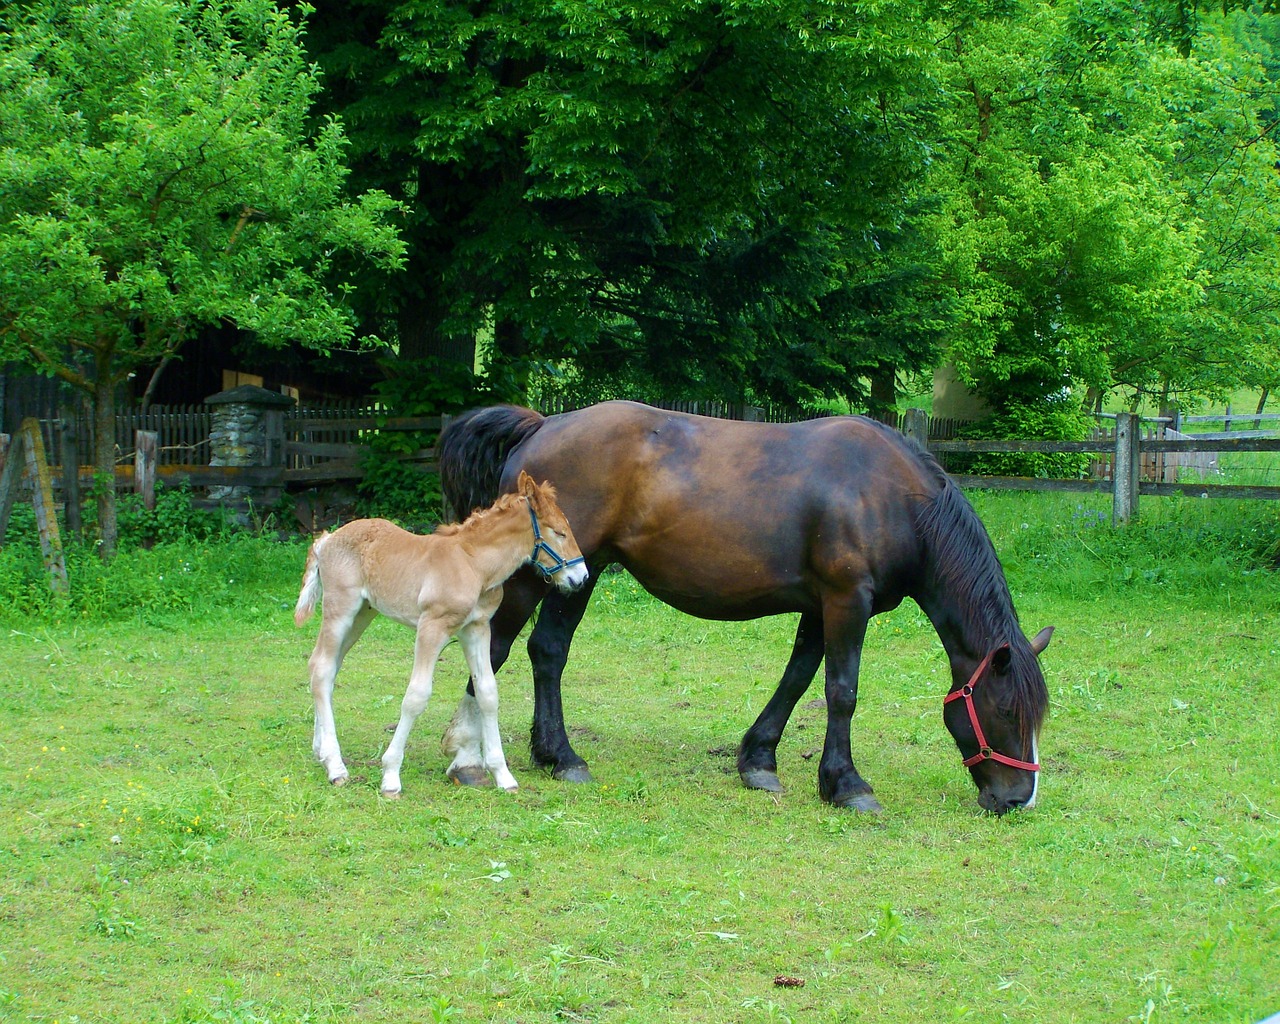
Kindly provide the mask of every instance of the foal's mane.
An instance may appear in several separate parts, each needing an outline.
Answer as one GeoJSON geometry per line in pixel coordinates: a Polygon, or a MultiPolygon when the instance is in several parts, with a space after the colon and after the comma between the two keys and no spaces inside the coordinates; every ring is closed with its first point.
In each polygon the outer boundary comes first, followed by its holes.
{"type": "Polygon", "coordinates": [[[435,529],[434,533],[441,536],[452,536],[465,532],[479,525],[488,518],[508,511],[519,502],[524,500],[522,495],[515,493],[507,493],[502,495],[489,507],[474,510],[461,522],[442,524],[435,529]]]}
{"type": "Polygon", "coordinates": [[[1035,654],[1019,625],[1002,566],[988,534],[969,501],[930,453],[913,445],[917,457],[939,486],[935,495],[916,511],[916,526],[927,550],[930,574],[937,589],[951,594],[966,636],[982,655],[1007,641],[1011,657],[1008,677],[1014,712],[1029,736],[1037,730],[1048,708],[1048,691],[1035,654]]]}

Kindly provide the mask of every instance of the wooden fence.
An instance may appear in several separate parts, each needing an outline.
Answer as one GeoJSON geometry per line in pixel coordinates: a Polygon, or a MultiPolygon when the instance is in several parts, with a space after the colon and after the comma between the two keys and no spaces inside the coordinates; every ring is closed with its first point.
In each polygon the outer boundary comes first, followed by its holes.
{"type": "MultiPolygon", "coordinates": [[[[1116,520],[1122,522],[1135,514],[1139,495],[1189,494],[1228,498],[1280,499],[1280,487],[1178,481],[1178,473],[1190,465],[1201,470],[1213,467],[1222,453],[1280,452],[1280,439],[1240,431],[1201,436],[1176,434],[1160,424],[1142,429],[1138,417],[1121,414],[1115,427],[1086,442],[956,440],[959,421],[930,421],[921,410],[909,410],[893,425],[917,438],[936,454],[995,452],[1083,453],[1095,456],[1093,473],[1086,479],[1051,479],[956,475],[964,487],[1113,493],[1116,520]]],[[[155,476],[167,485],[200,488],[243,486],[266,489],[299,488],[362,478],[361,459],[372,436],[383,431],[439,432],[443,422],[440,417],[388,417],[367,405],[353,405],[303,410],[285,419],[284,459],[280,465],[263,467],[214,467],[198,457],[207,450],[211,415],[205,407],[154,408],[145,416],[122,416],[117,419],[117,442],[122,458],[116,472],[117,488],[132,489],[143,485],[135,473],[136,430],[157,434],[155,476]]],[[[59,466],[68,438],[76,442],[77,425],[46,421],[40,424],[51,466],[59,466]]],[[[421,448],[396,456],[426,471],[434,471],[434,450],[421,448]]],[[[700,412],[743,415],[738,407],[702,405],[700,412]]],[[[92,468],[81,464],[78,479],[83,485],[92,481],[92,468]]],[[[87,443],[72,444],[67,453],[88,454],[87,443]]],[[[54,471],[54,488],[65,487],[63,472],[54,471]]],[[[750,419],[765,418],[766,412],[747,410],[750,419]]]]}
{"type": "MultiPolygon", "coordinates": [[[[1161,479],[1144,479],[1141,470],[1144,458],[1170,454],[1271,452],[1280,454],[1280,438],[1225,436],[1183,439],[1143,437],[1139,417],[1131,414],[1119,414],[1114,432],[1088,441],[994,441],[956,440],[923,442],[937,454],[993,452],[1024,453],[1078,453],[1109,456],[1112,467],[1110,478],[1067,479],[958,475],[952,475],[962,487],[1042,491],[1111,492],[1113,496],[1113,520],[1120,524],[1136,515],[1139,495],[1184,495],[1208,497],[1280,500],[1280,486],[1227,485],[1204,482],[1168,482],[1161,479]]],[[[907,431],[921,439],[921,427],[908,417],[907,431]]]]}

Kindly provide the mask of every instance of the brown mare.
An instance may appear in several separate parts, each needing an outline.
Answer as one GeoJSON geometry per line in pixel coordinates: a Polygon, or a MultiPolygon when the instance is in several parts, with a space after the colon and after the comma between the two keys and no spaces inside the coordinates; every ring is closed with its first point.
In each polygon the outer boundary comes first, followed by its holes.
{"type": "Polygon", "coordinates": [[[869,619],[912,597],[934,625],[950,661],[952,684],[942,715],[979,790],[979,804],[997,813],[1035,803],[1037,738],[1049,699],[1037,656],[1049,642],[1050,628],[1029,641],[1020,628],[1001,566],[985,529],[964,496],[931,456],[894,430],[862,417],[839,417],[782,425],[726,421],[658,410],[630,402],[611,402],[551,417],[511,405],[477,409],[451,422],[438,448],[445,495],[456,510],[474,508],[513,488],[522,470],[554,479],[590,570],[588,585],[569,594],[549,593],[546,584],[528,572],[515,575],[493,620],[491,663],[499,668],[539,600],[543,606],[528,642],[535,686],[532,757],[560,778],[583,782],[591,776],[566,736],[559,687],[570,644],[599,574],[609,563],[621,563],[651,594],[687,613],[710,619],[739,620],[792,611],[801,615],[792,654],[777,689],[741,742],[737,768],[746,786],[777,791],[776,748],[790,715],[825,657],[826,737],[818,773],[818,794],[831,803],[860,810],[881,808],[851,759],[850,722],[856,703],[860,659],[869,619]]]}
{"type": "Polygon", "coordinates": [[[309,552],[294,618],[299,626],[310,617],[323,590],[322,624],[309,664],[315,711],[313,750],[334,786],[346,783],[348,776],[336,735],[332,704],[334,681],[345,656],[378,612],[416,629],[414,664],[395,733],[382,759],[382,795],[397,798],[401,792],[400,770],[410,729],[430,699],[435,663],[451,638],[458,636],[471,674],[473,696],[465,699],[444,737],[445,750],[456,755],[447,775],[457,781],[476,785],[491,777],[500,788],[513,791],[518,785],[507,767],[498,730],[496,682],[490,660],[490,619],[502,600],[504,582],[523,565],[531,562],[542,577],[565,589],[583,584],[587,571],[565,516],[556,503],[554,489],[522,472],[514,482],[516,490],[459,525],[443,526],[429,536],[414,535],[383,519],[360,519],[316,539],[309,552]]]}

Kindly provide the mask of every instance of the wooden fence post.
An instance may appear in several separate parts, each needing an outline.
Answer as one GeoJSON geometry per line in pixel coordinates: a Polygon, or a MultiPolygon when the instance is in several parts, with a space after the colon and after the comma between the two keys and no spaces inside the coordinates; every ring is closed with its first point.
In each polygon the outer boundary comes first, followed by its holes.
{"type": "Polygon", "coordinates": [[[64,518],[68,534],[75,538],[80,538],[83,534],[81,499],[79,484],[79,438],[76,420],[72,415],[61,420],[61,445],[62,483],[64,507],[64,518]]]}
{"type": "Polygon", "coordinates": [[[135,433],[135,466],[134,489],[142,498],[144,508],[148,511],[154,511],[156,503],[156,494],[155,489],[157,468],[158,432],[138,429],[135,433]]]}
{"type": "Polygon", "coordinates": [[[919,443],[921,447],[927,447],[929,418],[927,413],[923,409],[911,408],[904,411],[902,432],[919,443]]]}
{"type": "Polygon", "coordinates": [[[1138,507],[1140,468],[1140,418],[1134,413],[1119,413],[1116,418],[1114,467],[1113,472],[1113,525],[1124,525],[1137,515],[1138,507]]]}
{"type": "Polygon", "coordinates": [[[18,488],[19,474],[16,468],[17,455],[16,446],[11,446],[10,434],[0,433],[0,547],[4,544],[9,519],[18,488]]]}
{"type": "Polygon", "coordinates": [[[0,477],[0,543],[7,529],[9,514],[20,485],[22,470],[19,464],[23,462],[33,490],[33,502],[45,568],[49,572],[51,589],[58,593],[68,593],[69,586],[64,554],[52,494],[52,481],[38,420],[32,417],[23,419],[17,438],[9,448],[0,477]]]}

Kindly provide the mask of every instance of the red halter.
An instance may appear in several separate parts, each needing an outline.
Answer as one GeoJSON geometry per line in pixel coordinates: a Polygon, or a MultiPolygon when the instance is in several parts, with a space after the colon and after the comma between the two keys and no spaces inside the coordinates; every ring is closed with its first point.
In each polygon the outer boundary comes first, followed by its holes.
{"type": "Polygon", "coordinates": [[[973,691],[979,679],[989,666],[994,655],[997,651],[1009,648],[1007,643],[991,652],[981,661],[966,684],[960,688],[948,694],[944,699],[944,705],[958,699],[963,698],[979,747],[979,752],[971,757],[964,759],[963,766],[968,767],[988,759],[1016,768],[1034,772],[1039,770],[1039,764],[1019,760],[995,751],[989,746],[979,722],[973,699],[973,691]]]}

